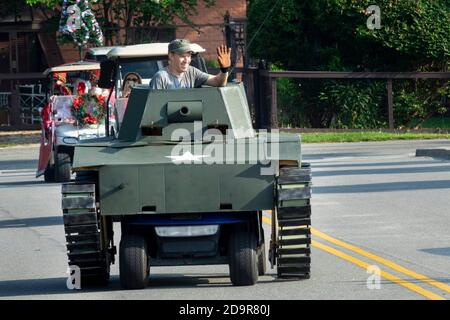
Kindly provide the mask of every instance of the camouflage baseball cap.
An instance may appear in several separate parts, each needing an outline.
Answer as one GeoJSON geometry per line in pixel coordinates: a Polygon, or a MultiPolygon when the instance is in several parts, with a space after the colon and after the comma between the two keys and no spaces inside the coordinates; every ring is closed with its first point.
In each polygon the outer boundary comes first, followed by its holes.
{"type": "Polygon", "coordinates": [[[193,52],[190,41],[185,39],[175,39],[169,43],[169,49],[168,47],[169,52],[171,52],[179,54],[183,54],[189,52],[193,52]]]}

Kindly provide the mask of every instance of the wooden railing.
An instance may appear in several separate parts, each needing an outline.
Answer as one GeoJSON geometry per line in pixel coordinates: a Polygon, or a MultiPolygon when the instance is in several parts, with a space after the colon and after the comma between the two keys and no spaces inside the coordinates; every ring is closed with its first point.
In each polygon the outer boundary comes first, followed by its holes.
{"type": "Polygon", "coordinates": [[[278,123],[277,112],[278,108],[277,103],[277,78],[283,78],[318,79],[352,79],[356,80],[369,79],[382,79],[386,80],[389,129],[394,129],[394,103],[392,86],[393,80],[404,79],[450,79],[450,72],[335,72],[313,71],[271,71],[255,68],[250,68],[246,69],[236,69],[236,72],[241,72],[245,79],[249,100],[254,102],[256,128],[278,128],[278,123]]]}

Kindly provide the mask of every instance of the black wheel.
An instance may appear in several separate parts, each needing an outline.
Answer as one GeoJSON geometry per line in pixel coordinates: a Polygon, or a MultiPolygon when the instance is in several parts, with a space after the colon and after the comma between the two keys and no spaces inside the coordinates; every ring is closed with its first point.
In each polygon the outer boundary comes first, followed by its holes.
{"type": "Polygon", "coordinates": [[[56,151],[55,152],[55,165],[54,163],[55,178],[56,182],[69,182],[71,177],[71,158],[69,153],[64,150],[58,150],[56,151]]]}
{"type": "Polygon", "coordinates": [[[266,254],[265,243],[263,242],[259,248],[258,251],[258,275],[261,276],[265,274],[267,269],[266,264],[266,254]]]}
{"type": "Polygon", "coordinates": [[[44,172],[44,181],[47,182],[55,182],[55,176],[54,165],[48,163],[46,168],[44,172]]]}
{"type": "Polygon", "coordinates": [[[125,289],[143,289],[148,284],[149,272],[147,250],[146,242],[144,237],[140,235],[123,235],[120,244],[120,253],[119,257],[120,263],[120,278],[121,286],[125,289]]]}
{"type": "Polygon", "coordinates": [[[257,282],[258,276],[258,260],[256,244],[257,244],[255,233],[250,230],[240,230],[240,229],[233,232],[230,237],[229,249],[230,261],[229,260],[230,277],[233,285],[240,286],[253,285],[257,282]]]}

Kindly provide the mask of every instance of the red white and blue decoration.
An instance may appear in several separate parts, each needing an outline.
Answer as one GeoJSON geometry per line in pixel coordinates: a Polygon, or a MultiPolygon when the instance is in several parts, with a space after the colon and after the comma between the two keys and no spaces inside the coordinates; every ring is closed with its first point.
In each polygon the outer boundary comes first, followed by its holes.
{"type": "Polygon", "coordinates": [[[97,46],[103,45],[103,35],[99,25],[91,9],[90,1],[86,0],[64,0],[62,6],[60,23],[59,25],[60,41],[64,43],[73,41],[80,48],[86,48],[90,44],[97,46]]]}

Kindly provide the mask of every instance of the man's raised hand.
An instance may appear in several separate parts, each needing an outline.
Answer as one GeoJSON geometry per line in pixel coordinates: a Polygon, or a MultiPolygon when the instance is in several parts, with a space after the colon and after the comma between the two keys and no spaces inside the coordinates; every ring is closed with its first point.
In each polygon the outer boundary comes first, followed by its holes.
{"type": "Polygon", "coordinates": [[[218,62],[220,66],[220,68],[229,68],[231,65],[231,48],[228,48],[224,45],[222,45],[218,47],[217,48],[218,62]]]}

